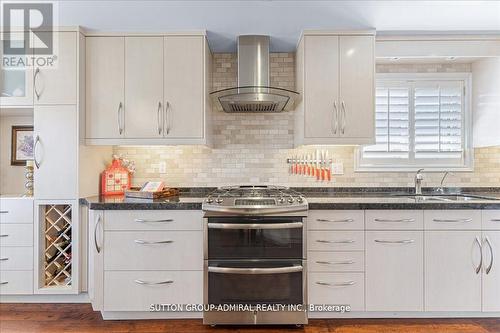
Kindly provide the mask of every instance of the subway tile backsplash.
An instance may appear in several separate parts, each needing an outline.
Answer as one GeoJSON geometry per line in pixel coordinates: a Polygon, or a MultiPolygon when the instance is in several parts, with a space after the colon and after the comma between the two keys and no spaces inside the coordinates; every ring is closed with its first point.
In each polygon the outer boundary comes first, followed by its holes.
{"type": "MultiPolygon", "coordinates": [[[[414,174],[405,172],[369,173],[354,173],[354,161],[355,147],[346,146],[326,147],[307,146],[293,149],[293,112],[273,114],[226,114],[219,110],[214,110],[213,121],[213,147],[195,146],[153,146],[139,147],[115,146],[114,152],[136,162],[137,171],[133,178],[133,184],[139,185],[149,180],[162,180],[170,186],[196,187],[241,184],[271,184],[293,186],[330,186],[353,187],[382,186],[412,186],[414,174]],[[327,149],[330,156],[344,164],[344,175],[333,176],[332,182],[319,182],[312,178],[288,174],[286,158],[295,155],[312,154],[317,149],[327,149]],[[162,160],[167,166],[167,173],[159,174],[159,164],[162,160]]],[[[500,186],[500,147],[475,149],[475,172],[456,172],[447,179],[447,186],[500,186]]],[[[237,86],[237,62],[235,54],[220,53],[214,54],[213,71],[213,90],[237,86]]],[[[271,85],[294,90],[294,53],[271,53],[271,85]]],[[[470,64],[387,64],[377,65],[377,72],[471,72],[470,64]]],[[[425,175],[424,186],[438,186],[442,174],[430,173],[425,175]]]]}

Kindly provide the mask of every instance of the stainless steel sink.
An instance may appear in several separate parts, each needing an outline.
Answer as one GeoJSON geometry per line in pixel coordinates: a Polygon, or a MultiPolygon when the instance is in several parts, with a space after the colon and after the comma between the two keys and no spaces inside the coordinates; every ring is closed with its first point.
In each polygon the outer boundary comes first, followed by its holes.
{"type": "Polygon", "coordinates": [[[417,201],[433,201],[456,202],[480,201],[496,200],[500,200],[499,198],[493,197],[475,195],[463,194],[432,194],[420,195],[412,194],[403,196],[414,199],[417,201]]]}

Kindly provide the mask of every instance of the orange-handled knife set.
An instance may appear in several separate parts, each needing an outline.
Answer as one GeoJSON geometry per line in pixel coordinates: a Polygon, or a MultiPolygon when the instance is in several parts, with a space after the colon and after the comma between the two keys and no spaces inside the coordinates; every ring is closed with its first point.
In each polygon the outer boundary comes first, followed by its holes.
{"type": "Polygon", "coordinates": [[[328,151],[322,150],[316,150],[316,152],[307,154],[297,155],[287,159],[287,163],[289,164],[289,174],[296,175],[300,175],[304,176],[315,177],[317,181],[331,181],[332,167],[333,160],[328,157],[328,151]]]}

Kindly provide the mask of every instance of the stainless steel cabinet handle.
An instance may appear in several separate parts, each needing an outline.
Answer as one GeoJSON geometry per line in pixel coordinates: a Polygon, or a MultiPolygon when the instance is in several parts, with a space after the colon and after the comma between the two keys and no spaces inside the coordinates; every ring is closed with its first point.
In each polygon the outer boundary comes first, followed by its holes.
{"type": "Polygon", "coordinates": [[[143,285],[157,285],[170,284],[174,282],[173,280],[169,280],[156,282],[145,281],[140,279],[138,279],[134,280],[135,283],[143,285]]]}
{"type": "Polygon", "coordinates": [[[34,83],[33,81],[34,90],[37,100],[37,102],[40,98],[40,93],[38,92],[37,85],[37,80],[38,76],[40,73],[40,69],[38,68],[36,68],[34,76],[34,83]]]}
{"type": "Polygon", "coordinates": [[[121,102],[119,103],[118,112],[118,126],[119,134],[121,135],[123,133],[122,116],[123,103],[121,102]]]}
{"type": "Polygon", "coordinates": [[[347,219],[332,220],[328,219],[316,219],[316,221],[320,222],[324,222],[339,223],[343,223],[354,222],[354,219],[349,218],[347,219]]]}
{"type": "Polygon", "coordinates": [[[40,141],[40,139],[38,135],[36,135],[34,143],[33,152],[33,158],[36,168],[38,169],[40,168],[40,164],[38,160],[37,159],[37,153],[36,155],[38,145],[40,141]]]}
{"type": "Polygon", "coordinates": [[[343,100],[341,104],[342,106],[342,124],[341,129],[340,131],[342,135],[345,133],[346,119],[346,110],[345,103],[343,100]]]}
{"type": "Polygon", "coordinates": [[[331,283],[319,281],[317,281],[316,284],[326,286],[351,286],[355,284],[355,281],[350,281],[338,283],[331,283]]]}
{"type": "Polygon", "coordinates": [[[1,257],[3,258],[0,258],[0,261],[6,261],[10,258],[5,257],[1,257]]]}
{"type": "Polygon", "coordinates": [[[476,242],[479,248],[480,252],[480,262],[478,266],[477,266],[475,270],[476,274],[479,274],[481,270],[483,262],[483,256],[482,245],[480,240],[479,237],[476,237],[474,241],[475,242],[476,242]]]}
{"type": "Polygon", "coordinates": [[[157,116],[158,134],[160,135],[162,134],[163,126],[163,122],[161,118],[161,109],[162,105],[160,101],[158,104],[157,116]]]}
{"type": "Polygon", "coordinates": [[[169,117],[170,109],[170,105],[168,101],[167,100],[165,107],[165,114],[166,132],[167,136],[170,132],[170,115],[169,117]]]}
{"type": "Polygon", "coordinates": [[[316,240],[316,242],[320,243],[324,243],[341,244],[348,244],[353,243],[356,241],[354,240],[341,240],[337,241],[327,240],[316,240]]]}
{"type": "Polygon", "coordinates": [[[383,240],[375,239],[374,241],[378,243],[398,244],[407,244],[414,243],[414,241],[413,239],[397,240],[383,240]]]}
{"type": "Polygon", "coordinates": [[[399,223],[408,223],[415,222],[415,220],[414,218],[402,219],[383,219],[375,218],[374,221],[377,222],[382,222],[399,223]]]}
{"type": "Polygon", "coordinates": [[[433,219],[434,222],[445,223],[455,223],[459,222],[463,223],[472,222],[472,219],[470,218],[464,218],[460,219],[433,219]]]}
{"type": "Polygon", "coordinates": [[[500,219],[492,219],[489,221],[496,222],[500,222],[500,219]]]}
{"type": "Polygon", "coordinates": [[[172,240],[154,241],[148,241],[137,239],[139,240],[134,240],[135,243],[143,245],[147,245],[164,244],[169,244],[175,242],[172,240]]]}
{"type": "Polygon", "coordinates": [[[158,219],[160,220],[143,219],[139,218],[134,220],[135,222],[146,223],[157,223],[172,222],[175,220],[173,219],[158,219]]]}
{"type": "Polygon", "coordinates": [[[10,235],[6,234],[0,234],[0,237],[7,237],[10,235]]]}
{"type": "Polygon", "coordinates": [[[101,222],[101,217],[99,213],[97,216],[97,220],[95,224],[94,231],[94,242],[95,248],[98,254],[99,253],[101,252],[101,248],[98,244],[97,239],[97,233],[98,227],[101,222]]]}
{"type": "Polygon", "coordinates": [[[296,266],[285,267],[273,268],[238,268],[224,267],[208,266],[208,272],[214,273],[231,274],[250,274],[254,275],[267,274],[283,274],[288,273],[299,272],[303,271],[303,267],[298,265],[296,266]]]}
{"type": "Polygon", "coordinates": [[[333,113],[333,119],[332,124],[333,130],[333,134],[337,134],[338,128],[338,112],[337,103],[335,100],[333,106],[334,106],[333,113]]]}
{"type": "Polygon", "coordinates": [[[0,211],[0,214],[5,214],[9,213],[9,211],[0,211]]]}
{"type": "Polygon", "coordinates": [[[1,280],[0,285],[3,285],[8,284],[8,281],[2,281],[1,280]]]}
{"type": "Polygon", "coordinates": [[[490,253],[490,262],[487,268],[485,269],[485,273],[488,274],[489,274],[492,268],[494,259],[493,248],[491,243],[488,237],[486,235],[485,240],[485,241],[488,246],[490,253]]]}
{"type": "Polygon", "coordinates": [[[252,229],[250,230],[259,229],[284,229],[303,228],[303,222],[292,222],[290,223],[271,223],[243,224],[221,223],[208,223],[207,225],[209,229],[246,229],[244,230],[252,229]]]}
{"type": "Polygon", "coordinates": [[[344,261],[317,261],[315,262],[319,264],[330,265],[342,265],[353,264],[356,262],[352,260],[346,260],[344,261]]]}

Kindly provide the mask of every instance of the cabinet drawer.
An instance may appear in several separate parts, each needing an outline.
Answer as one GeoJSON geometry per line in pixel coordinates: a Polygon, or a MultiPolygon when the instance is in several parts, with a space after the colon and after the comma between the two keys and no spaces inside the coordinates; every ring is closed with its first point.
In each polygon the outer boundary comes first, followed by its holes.
{"type": "Polygon", "coordinates": [[[309,273],[308,284],[309,304],[327,304],[350,305],[352,311],[364,311],[364,273],[309,273]]]}
{"type": "Polygon", "coordinates": [[[203,220],[203,212],[192,210],[194,211],[156,210],[130,210],[126,211],[105,211],[104,226],[104,230],[202,230],[203,220]]]}
{"type": "Polygon", "coordinates": [[[6,295],[15,294],[33,294],[33,271],[5,271],[1,270],[0,273],[0,294],[6,295]]]}
{"type": "Polygon", "coordinates": [[[105,232],[104,253],[105,270],[201,270],[203,267],[203,238],[202,231],[148,231],[138,232],[134,231],[110,232],[105,232]]]}
{"type": "Polygon", "coordinates": [[[349,251],[364,250],[364,232],[362,231],[309,231],[307,241],[309,250],[330,251],[349,251]]]}
{"type": "Polygon", "coordinates": [[[483,210],[482,213],[482,229],[487,230],[500,230],[500,211],[496,210],[483,210]]]}
{"type": "Polygon", "coordinates": [[[313,272],[364,272],[364,252],[326,252],[310,251],[308,254],[308,271],[313,272]]]}
{"type": "Polygon", "coordinates": [[[405,210],[365,210],[366,226],[367,231],[368,230],[423,230],[423,211],[405,210]]]}
{"type": "Polygon", "coordinates": [[[186,271],[182,272],[176,271],[109,271],[104,273],[104,311],[149,311],[151,304],[202,304],[203,275],[203,271],[186,271]]]}
{"type": "Polygon", "coordinates": [[[430,230],[447,230],[451,229],[464,230],[481,230],[481,210],[426,210],[424,213],[425,229],[430,230]]]}
{"type": "Polygon", "coordinates": [[[352,230],[364,230],[364,212],[355,210],[336,211],[332,210],[314,210],[309,212],[307,220],[307,225],[309,230],[341,230],[345,229],[352,230]]]}
{"type": "Polygon", "coordinates": [[[33,247],[0,247],[0,270],[20,270],[18,271],[27,270],[33,270],[33,247]]]}
{"type": "Polygon", "coordinates": [[[0,224],[0,246],[33,246],[33,224],[0,224]]]}
{"type": "Polygon", "coordinates": [[[33,223],[34,216],[33,215],[33,200],[29,199],[11,198],[0,198],[0,223],[33,223]]]}

